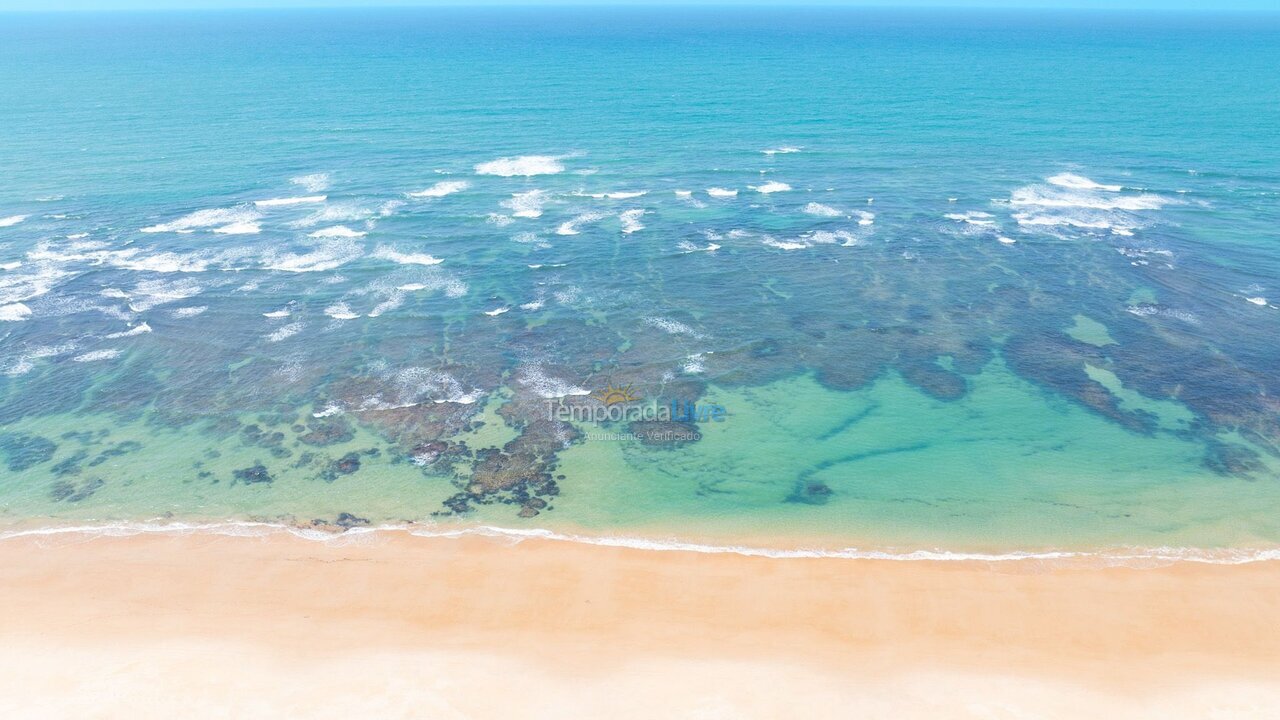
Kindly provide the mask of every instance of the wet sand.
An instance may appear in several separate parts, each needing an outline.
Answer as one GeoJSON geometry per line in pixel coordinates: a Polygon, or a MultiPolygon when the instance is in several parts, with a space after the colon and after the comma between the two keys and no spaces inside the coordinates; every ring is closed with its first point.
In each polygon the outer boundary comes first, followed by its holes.
{"type": "Polygon", "coordinates": [[[768,558],[677,551],[663,552],[543,540],[509,541],[486,537],[426,538],[390,533],[318,542],[280,533],[264,537],[178,535],[21,537],[0,541],[0,712],[9,717],[350,717],[486,718],[491,717],[886,718],[1277,717],[1280,711],[1280,561],[1221,566],[1187,562],[1144,568],[1099,566],[1098,561],[912,561],[768,558]]]}

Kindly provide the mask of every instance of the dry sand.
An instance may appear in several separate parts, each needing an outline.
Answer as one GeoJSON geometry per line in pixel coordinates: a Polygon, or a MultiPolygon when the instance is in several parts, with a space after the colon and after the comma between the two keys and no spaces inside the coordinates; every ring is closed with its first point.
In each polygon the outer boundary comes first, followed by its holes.
{"type": "Polygon", "coordinates": [[[229,537],[210,534],[22,537],[0,541],[0,717],[188,717],[661,718],[1278,718],[1280,708],[1280,561],[1229,566],[1184,562],[1152,568],[1101,567],[1096,561],[914,561],[767,558],[615,548],[548,540],[506,541],[485,537],[425,538],[390,532],[319,543],[278,532],[268,537],[229,537]]]}

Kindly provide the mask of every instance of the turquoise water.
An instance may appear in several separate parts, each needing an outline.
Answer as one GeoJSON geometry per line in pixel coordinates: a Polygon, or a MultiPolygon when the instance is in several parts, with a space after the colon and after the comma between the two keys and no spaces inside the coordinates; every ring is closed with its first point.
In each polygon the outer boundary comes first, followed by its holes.
{"type": "Polygon", "coordinates": [[[0,523],[224,519],[335,525],[412,521],[846,546],[1011,549],[1141,546],[1256,547],[1280,542],[1280,236],[1280,17],[951,12],[442,9],[0,17],[0,523]],[[594,422],[592,411],[668,411],[674,402],[723,415],[594,422]]]}

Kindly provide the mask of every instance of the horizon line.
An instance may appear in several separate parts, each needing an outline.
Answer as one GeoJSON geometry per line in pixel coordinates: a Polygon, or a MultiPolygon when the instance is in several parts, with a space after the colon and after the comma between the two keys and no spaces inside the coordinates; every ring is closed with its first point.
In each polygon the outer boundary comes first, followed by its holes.
{"type": "Polygon", "coordinates": [[[1104,14],[1227,15],[1280,15],[1280,7],[1241,5],[1221,7],[1206,7],[1198,4],[1171,6],[1142,1],[1122,6],[1089,2],[1053,2],[1041,5],[1018,4],[1016,0],[1007,3],[951,2],[944,0],[924,0],[897,5],[855,0],[809,0],[799,3],[786,3],[774,0],[592,0],[481,0],[472,3],[461,0],[406,0],[367,5],[341,0],[312,4],[268,1],[261,4],[243,1],[224,4],[211,3],[185,7],[169,6],[162,1],[152,4],[125,5],[114,7],[67,5],[60,7],[4,7],[0,0],[0,15],[55,15],[72,14],[87,15],[171,13],[354,11],[495,9],[519,10],[590,9],[597,10],[638,9],[697,10],[735,7],[784,11],[795,10],[939,11],[964,12],[1054,13],[1059,12],[1104,14]]]}

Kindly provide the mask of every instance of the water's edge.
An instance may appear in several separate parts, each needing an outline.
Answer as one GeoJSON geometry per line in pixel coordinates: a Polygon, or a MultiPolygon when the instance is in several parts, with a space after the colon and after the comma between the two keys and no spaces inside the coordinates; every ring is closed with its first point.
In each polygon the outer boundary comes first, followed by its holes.
{"type": "Polygon", "coordinates": [[[260,537],[287,535],[305,540],[328,543],[352,542],[397,533],[425,539],[436,538],[488,537],[517,543],[527,540],[563,542],[648,551],[726,554],[775,559],[803,559],[826,558],[861,560],[958,562],[1048,561],[1067,564],[1097,564],[1108,567],[1157,567],[1184,562],[1218,565],[1234,565],[1280,561],[1280,547],[1240,548],[1146,547],[1118,547],[1084,550],[1011,551],[1000,553],[965,552],[942,549],[884,549],[799,547],[789,548],[748,545],[720,545],[686,541],[675,538],[573,534],[538,528],[510,528],[486,525],[449,527],[403,524],[356,527],[340,531],[327,531],[259,521],[221,521],[213,522],[141,522],[39,526],[0,531],[0,541],[57,536],[114,537],[203,534],[232,537],[260,537]]]}

